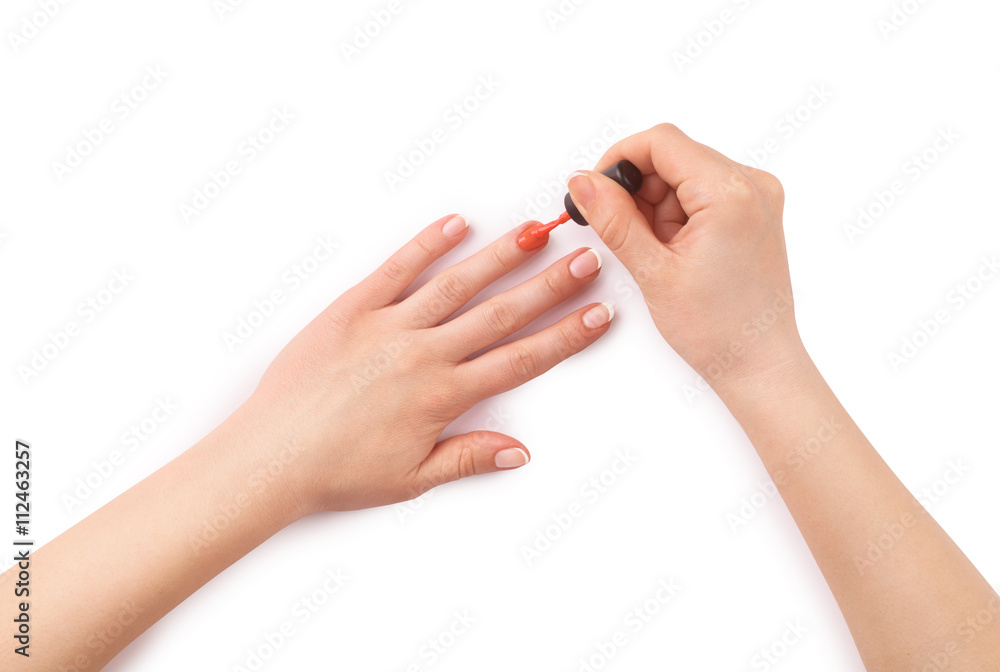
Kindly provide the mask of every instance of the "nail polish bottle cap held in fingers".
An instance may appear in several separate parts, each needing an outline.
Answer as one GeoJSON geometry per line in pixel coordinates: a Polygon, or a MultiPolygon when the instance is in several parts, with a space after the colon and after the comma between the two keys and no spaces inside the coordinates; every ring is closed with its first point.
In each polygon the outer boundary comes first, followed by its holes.
{"type": "MultiPolygon", "coordinates": [[[[643,176],[641,172],[634,164],[627,160],[622,160],[601,172],[627,190],[629,194],[634,196],[641,188],[643,183],[643,176]]],[[[588,222],[578,210],[570,195],[566,194],[564,204],[571,219],[580,225],[587,226],[588,222]]]]}

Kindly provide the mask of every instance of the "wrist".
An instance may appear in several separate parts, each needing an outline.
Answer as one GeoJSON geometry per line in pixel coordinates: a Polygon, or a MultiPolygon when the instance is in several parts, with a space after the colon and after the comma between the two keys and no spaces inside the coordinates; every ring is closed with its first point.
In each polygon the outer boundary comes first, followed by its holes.
{"type": "Polygon", "coordinates": [[[710,365],[702,374],[705,380],[728,406],[753,398],[798,393],[817,370],[796,331],[759,346],[741,358],[733,358],[733,365],[715,376],[710,365]]]}
{"type": "Polygon", "coordinates": [[[253,507],[272,534],[312,512],[310,506],[309,489],[303,486],[298,475],[302,473],[306,452],[305,447],[294,434],[283,434],[276,423],[271,422],[259,406],[253,405],[252,398],[241,406],[216,430],[221,440],[214,450],[218,451],[232,476],[229,486],[232,491],[231,498],[253,507]]]}

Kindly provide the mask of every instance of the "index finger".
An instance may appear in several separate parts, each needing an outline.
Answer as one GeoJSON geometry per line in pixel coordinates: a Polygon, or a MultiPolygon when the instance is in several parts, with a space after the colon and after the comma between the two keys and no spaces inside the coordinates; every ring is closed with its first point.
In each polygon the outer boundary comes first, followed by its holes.
{"type": "MultiPolygon", "coordinates": [[[[595,170],[599,172],[625,158],[636,165],[645,177],[657,175],[676,192],[685,182],[696,179],[715,181],[725,177],[727,169],[731,169],[731,161],[714,150],[693,140],[672,124],[664,123],[623,139],[611,147],[596,165],[595,170]]],[[[639,195],[645,191],[645,186],[639,195]]]]}

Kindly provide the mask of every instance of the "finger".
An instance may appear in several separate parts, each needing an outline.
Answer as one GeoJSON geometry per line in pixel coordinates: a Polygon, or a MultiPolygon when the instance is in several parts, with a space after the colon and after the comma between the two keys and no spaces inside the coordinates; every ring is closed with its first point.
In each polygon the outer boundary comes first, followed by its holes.
{"type": "Polygon", "coordinates": [[[722,177],[731,166],[729,161],[719,153],[693,140],[672,124],[660,124],[647,130],[623,139],[611,147],[600,160],[595,169],[599,172],[625,158],[635,164],[644,175],[657,175],[674,190],[679,190],[684,183],[694,179],[713,181],[722,177]]]}
{"type": "Polygon", "coordinates": [[[687,222],[688,218],[680,204],[675,191],[670,190],[662,201],[648,207],[648,211],[644,206],[645,201],[638,200],[640,210],[646,217],[647,221],[651,222],[654,233],[658,240],[668,244],[687,222]]]}
{"type": "Polygon", "coordinates": [[[530,454],[521,442],[500,433],[485,431],[476,431],[470,433],[454,436],[439,442],[431,451],[418,468],[415,475],[418,490],[425,491],[442,484],[469,476],[522,467],[530,461],[530,454]]]}
{"type": "Polygon", "coordinates": [[[513,389],[549,370],[557,364],[589,346],[607,331],[615,310],[610,303],[588,305],[572,313],[553,325],[524,338],[502,345],[456,367],[455,374],[459,381],[459,389],[465,390],[472,402],[513,389]]]}
{"type": "Polygon", "coordinates": [[[465,260],[448,268],[401,302],[397,308],[407,322],[417,328],[429,327],[438,324],[459,309],[483,289],[532,257],[538,250],[524,251],[515,242],[520,232],[538,222],[528,222],[516,228],[465,260]]]}
{"type": "MultiPolygon", "coordinates": [[[[687,221],[687,216],[678,199],[676,191],[671,187],[656,173],[643,174],[642,188],[633,196],[638,208],[650,223],[658,239],[662,242],[668,242],[687,221]]],[[[601,166],[606,162],[602,159],[597,166],[601,166]]]]}
{"type": "Polygon", "coordinates": [[[588,248],[583,248],[555,262],[543,272],[509,290],[490,299],[438,328],[438,334],[446,354],[456,361],[495,343],[522,328],[551,308],[570,297],[597,277],[602,261],[598,251],[588,248]]]}
{"type": "Polygon", "coordinates": [[[656,236],[648,220],[630,194],[612,179],[598,172],[581,171],[573,175],[567,184],[573,201],[591,226],[611,251],[635,276],[638,268],[661,263],[658,256],[666,249],[656,236]]]}
{"type": "MultiPolygon", "coordinates": [[[[751,178],[759,171],[734,161],[716,150],[693,140],[671,124],[660,124],[643,132],[624,139],[610,148],[596,165],[597,172],[623,159],[631,160],[644,175],[643,188],[637,193],[637,200],[657,204],[652,218],[644,211],[657,239],[670,243],[678,233],[687,234],[699,226],[698,220],[706,221],[699,214],[711,208],[726,209],[732,215],[738,215],[743,207],[740,196],[751,196],[759,190],[751,178]],[[662,192],[661,180],[669,191],[662,192]]],[[[724,225],[734,228],[742,228],[740,217],[732,216],[721,219],[724,225]]]]}
{"type": "Polygon", "coordinates": [[[468,230],[468,221],[462,215],[449,215],[438,220],[424,229],[397,251],[371,274],[349,292],[371,309],[382,308],[393,301],[432,263],[456,246],[465,236],[468,230]]]}

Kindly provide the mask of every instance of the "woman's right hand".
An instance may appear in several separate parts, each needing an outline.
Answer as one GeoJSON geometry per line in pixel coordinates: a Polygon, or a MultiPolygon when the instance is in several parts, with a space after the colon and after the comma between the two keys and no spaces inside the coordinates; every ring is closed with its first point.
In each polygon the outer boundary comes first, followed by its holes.
{"type": "Polygon", "coordinates": [[[580,171],[569,178],[569,193],[594,230],[631,273],[642,292],[656,326],[668,343],[715,389],[753,377],[804,354],[795,322],[782,224],[783,191],[778,179],[768,173],[740,164],[689,138],[672,124],[662,124],[618,142],[602,158],[593,171],[580,171]],[[644,175],[644,185],[634,198],[600,171],[623,159],[633,162],[644,175]]]}

